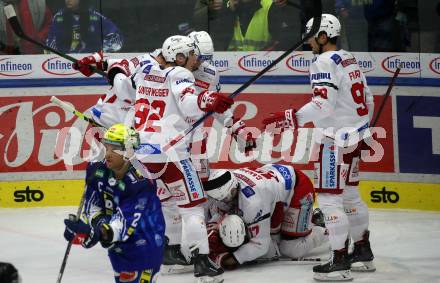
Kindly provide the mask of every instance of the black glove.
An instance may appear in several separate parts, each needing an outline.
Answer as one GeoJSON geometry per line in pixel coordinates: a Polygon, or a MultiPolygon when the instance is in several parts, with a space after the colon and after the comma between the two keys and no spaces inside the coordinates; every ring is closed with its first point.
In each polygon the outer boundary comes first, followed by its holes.
{"type": "Polygon", "coordinates": [[[86,248],[90,248],[94,246],[99,241],[100,237],[100,232],[99,225],[97,225],[96,229],[85,223],[80,219],[78,220],[76,216],[72,214],[70,214],[68,219],[65,219],[64,222],[66,226],[64,233],[64,238],[68,241],[73,243],[71,244],[79,244],[86,248]]]}

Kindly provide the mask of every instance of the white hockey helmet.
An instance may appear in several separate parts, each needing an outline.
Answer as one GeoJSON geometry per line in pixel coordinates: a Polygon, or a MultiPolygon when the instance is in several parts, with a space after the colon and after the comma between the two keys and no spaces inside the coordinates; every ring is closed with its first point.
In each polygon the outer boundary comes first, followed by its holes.
{"type": "Polygon", "coordinates": [[[186,57],[188,57],[190,52],[196,49],[195,43],[194,45],[194,40],[186,36],[179,35],[175,35],[167,38],[164,42],[162,46],[162,54],[166,61],[167,62],[175,62],[177,54],[182,53],[186,57]]]}
{"type": "Polygon", "coordinates": [[[204,189],[209,196],[215,199],[220,201],[224,200],[229,201],[235,196],[236,190],[238,187],[238,182],[236,178],[230,171],[224,169],[220,169],[210,174],[208,181],[204,182],[203,185],[204,189]]]}
{"type": "Polygon", "coordinates": [[[212,60],[214,53],[214,48],[212,40],[209,34],[205,31],[192,31],[188,36],[192,39],[194,40],[195,44],[198,49],[198,59],[202,61],[208,61],[212,60]]]}
{"type": "Polygon", "coordinates": [[[241,246],[244,243],[246,235],[246,230],[245,225],[243,221],[239,216],[235,215],[227,215],[220,223],[219,231],[220,237],[222,240],[223,244],[229,247],[233,248],[241,246]]]}
{"type": "MultiPolygon", "coordinates": [[[[330,14],[322,14],[322,16],[320,26],[318,31],[314,36],[314,38],[318,36],[320,32],[326,32],[327,36],[330,38],[340,36],[341,30],[341,25],[338,19],[334,15],[330,14]]],[[[313,18],[307,22],[306,27],[306,33],[310,32],[311,29],[313,24],[313,18]]]]}

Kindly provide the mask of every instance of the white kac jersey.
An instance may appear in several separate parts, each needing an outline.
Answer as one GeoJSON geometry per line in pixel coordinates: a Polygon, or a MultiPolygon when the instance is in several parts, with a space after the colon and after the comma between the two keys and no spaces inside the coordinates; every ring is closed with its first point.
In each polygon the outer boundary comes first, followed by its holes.
{"type": "Polygon", "coordinates": [[[136,152],[136,157],[143,162],[150,163],[160,163],[168,161],[177,161],[189,158],[188,145],[188,137],[171,147],[167,152],[163,152],[163,147],[173,138],[191,126],[191,121],[200,117],[204,113],[198,106],[194,86],[194,78],[191,72],[184,68],[180,67],[169,67],[163,70],[161,65],[153,64],[146,64],[132,77],[132,81],[136,88],[135,123],[135,127],[139,132],[141,143],[140,147],[136,152]]]}
{"type": "MultiPolygon", "coordinates": [[[[300,109],[296,114],[300,126],[308,122],[313,122],[315,127],[326,129],[333,126],[334,130],[328,130],[323,133],[332,137],[338,129],[350,127],[352,131],[361,131],[367,128],[369,121],[374,109],[373,96],[367,85],[365,77],[352,54],[343,50],[338,51],[329,51],[319,55],[310,67],[310,79],[313,92],[313,97],[311,101],[300,109]]],[[[350,132],[350,129],[344,130],[340,132],[350,132]]]]}
{"type": "MultiPolygon", "coordinates": [[[[215,67],[211,64],[206,61],[201,64],[197,70],[193,71],[193,73],[195,80],[195,84],[196,93],[199,94],[204,91],[207,90],[218,92],[222,89],[219,80],[219,73],[215,67]]],[[[223,124],[225,124],[225,121],[230,121],[229,127],[232,126],[232,113],[229,109],[222,113],[214,113],[213,116],[223,124]]],[[[192,142],[200,141],[207,137],[207,133],[202,129],[203,124],[195,129],[192,135],[192,142]]]]}
{"type": "Polygon", "coordinates": [[[239,209],[251,235],[251,240],[233,253],[240,264],[249,261],[251,261],[266,254],[269,250],[269,246],[272,244],[270,232],[271,224],[271,216],[275,208],[276,202],[286,202],[295,185],[295,173],[293,167],[276,164],[269,164],[257,169],[245,168],[235,170],[233,173],[238,180],[241,188],[238,199],[238,205],[239,209]]]}
{"type": "MultiPolygon", "coordinates": [[[[95,106],[91,110],[92,116],[95,121],[107,128],[117,123],[123,123],[129,125],[131,125],[133,117],[132,116],[133,107],[136,97],[136,95],[130,80],[126,80],[126,77],[137,72],[144,64],[159,64],[154,58],[158,55],[157,51],[151,53],[147,53],[140,56],[135,57],[128,61],[129,70],[128,74],[120,73],[116,75],[113,81],[113,86],[107,91],[105,95],[100,98],[95,106]]],[[[122,62],[125,59],[108,59],[107,62],[110,68],[113,64],[122,62]]]]}
{"type": "Polygon", "coordinates": [[[206,61],[201,63],[201,64],[197,70],[193,71],[193,73],[195,80],[195,86],[197,93],[198,94],[202,92],[202,91],[209,90],[217,92],[219,92],[221,87],[219,81],[219,74],[215,67],[206,61]]]}
{"type": "Polygon", "coordinates": [[[108,128],[117,123],[126,123],[131,126],[132,117],[130,118],[129,112],[133,110],[133,106],[135,101],[135,93],[131,85],[124,74],[120,73],[115,76],[114,81],[114,85],[107,91],[105,95],[100,98],[95,106],[91,110],[93,120],[106,128],[108,128]]]}

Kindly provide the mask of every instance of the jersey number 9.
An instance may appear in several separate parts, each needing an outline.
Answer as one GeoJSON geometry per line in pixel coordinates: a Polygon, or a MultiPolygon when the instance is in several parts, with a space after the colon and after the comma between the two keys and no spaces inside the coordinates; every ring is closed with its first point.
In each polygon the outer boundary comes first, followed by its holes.
{"type": "Polygon", "coordinates": [[[353,99],[355,103],[360,105],[360,107],[356,108],[356,110],[359,116],[363,116],[368,114],[368,108],[365,101],[364,85],[363,82],[357,82],[353,84],[351,88],[351,92],[353,99]]]}

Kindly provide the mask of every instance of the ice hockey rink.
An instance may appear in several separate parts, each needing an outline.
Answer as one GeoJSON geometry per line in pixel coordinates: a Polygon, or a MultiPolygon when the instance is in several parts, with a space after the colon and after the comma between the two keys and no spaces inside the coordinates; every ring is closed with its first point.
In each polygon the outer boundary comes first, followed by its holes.
{"type": "MultiPolygon", "coordinates": [[[[372,209],[370,213],[370,225],[372,247],[376,257],[375,261],[377,269],[375,273],[354,273],[355,282],[440,282],[440,213],[420,212],[416,211],[376,210],[372,209]]],[[[66,246],[66,242],[63,238],[63,219],[69,213],[75,213],[75,207],[50,207],[52,208],[0,209],[0,261],[12,262],[17,268],[22,278],[22,282],[31,282],[38,283],[55,282],[57,277],[66,246]]],[[[306,262],[292,262],[282,261],[250,266],[234,271],[224,273],[225,282],[240,283],[268,282],[273,283],[313,282],[311,269],[314,263],[306,262]]],[[[78,246],[72,247],[62,282],[67,283],[90,282],[90,283],[113,282],[112,271],[105,250],[98,245],[88,251],[78,246]]],[[[192,273],[184,274],[161,276],[159,283],[178,283],[193,282],[192,273]]],[[[311,257],[326,256],[326,248],[315,250],[311,257]]]]}

